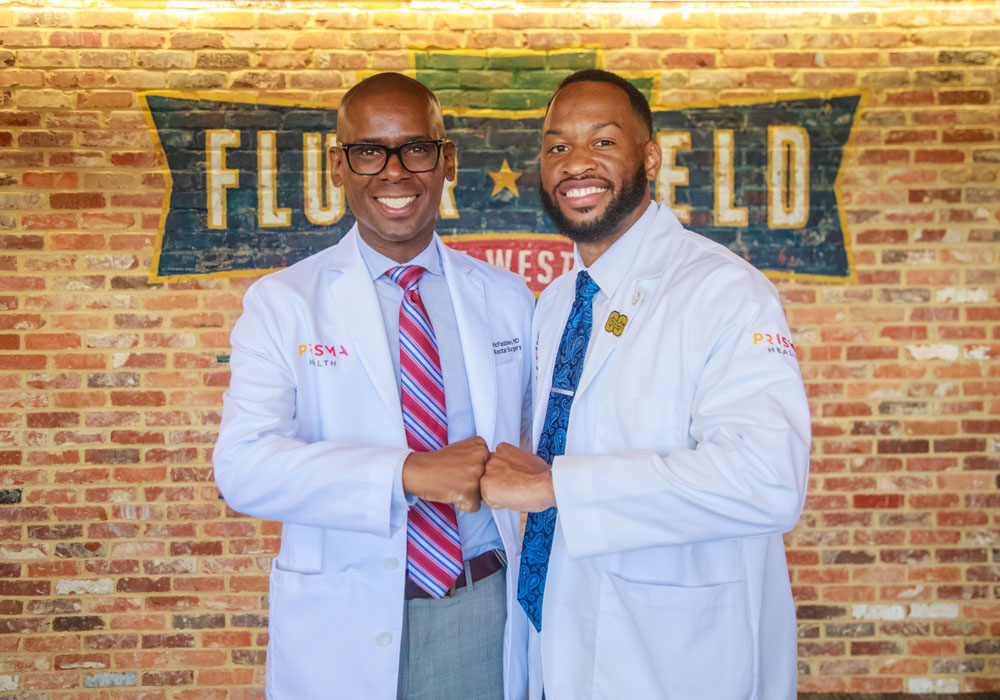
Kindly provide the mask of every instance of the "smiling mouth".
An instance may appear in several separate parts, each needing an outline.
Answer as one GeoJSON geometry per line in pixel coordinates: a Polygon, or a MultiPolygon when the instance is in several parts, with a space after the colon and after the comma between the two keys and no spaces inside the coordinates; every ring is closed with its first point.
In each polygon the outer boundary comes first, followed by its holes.
{"type": "Polygon", "coordinates": [[[404,208],[416,199],[416,196],[409,196],[405,197],[376,197],[376,201],[390,209],[402,209],[404,208]]]}
{"type": "Polygon", "coordinates": [[[610,188],[604,187],[586,187],[584,188],[576,188],[570,189],[562,193],[563,196],[569,199],[577,199],[605,192],[610,188]]]}

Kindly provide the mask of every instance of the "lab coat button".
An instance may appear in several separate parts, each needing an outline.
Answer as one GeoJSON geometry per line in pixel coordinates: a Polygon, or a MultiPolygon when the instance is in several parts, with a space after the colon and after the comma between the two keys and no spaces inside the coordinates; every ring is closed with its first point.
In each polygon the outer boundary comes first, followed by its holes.
{"type": "Polygon", "coordinates": [[[389,645],[392,641],[392,635],[387,632],[381,632],[376,636],[375,641],[377,645],[381,647],[385,647],[389,645]]]}
{"type": "Polygon", "coordinates": [[[394,557],[385,557],[382,562],[384,568],[388,570],[393,570],[399,567],[399,560],[394,557]]]}

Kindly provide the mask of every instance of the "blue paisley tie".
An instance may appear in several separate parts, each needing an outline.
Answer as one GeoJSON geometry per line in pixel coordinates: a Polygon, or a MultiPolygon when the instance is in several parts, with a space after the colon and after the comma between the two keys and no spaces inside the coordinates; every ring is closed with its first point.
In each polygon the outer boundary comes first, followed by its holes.
{"type": "MultiPolygon", "coordinates": [[[[536,453],[550,465],[555,457],[564,454],[570,409],[581,373],[592,326],[592,299],[600,289],[586,271],[580,271],[576,281],[576,296],[560,342],[554,366],[552,382],[543,426],[536,453]]],[[[536,629],[540,632],[543,593],[556,520],[557,509],[553,507],[537,513],[528,513],[524,537],[518,583],[518,600],[536,629]]]]}

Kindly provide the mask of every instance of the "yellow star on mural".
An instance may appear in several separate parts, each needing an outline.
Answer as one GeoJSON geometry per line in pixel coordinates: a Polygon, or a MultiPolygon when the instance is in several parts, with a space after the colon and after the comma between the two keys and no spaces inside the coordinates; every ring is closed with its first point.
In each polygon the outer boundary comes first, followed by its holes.
{"type": "Polygon", "coordinates": [[[501,169],[497,172],[489,172],[489,176],[494,180],[494,187],[491,196],[495,196],[505,189],[511,190],[515,197],[519,197],[516,181],[523,173],[519,171],[512,171],[509,166],[508,161],[504,159],[501,169]]]}

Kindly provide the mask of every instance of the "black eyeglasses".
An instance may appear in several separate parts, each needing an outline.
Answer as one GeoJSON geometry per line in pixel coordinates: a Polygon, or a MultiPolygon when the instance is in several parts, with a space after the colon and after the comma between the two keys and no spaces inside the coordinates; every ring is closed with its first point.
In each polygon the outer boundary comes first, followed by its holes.
{"type": "Polygon", "coordinates": [[[447,139],[440,140],[424,140],[405,143],[395,148],[390,148],[382,145],[366,143],[344,144],[336,146],[345,152],[349,167],[355,173],[361,175],[376,175],[383,171],[392,155],[396,155],[405,169],[412,173],[421,173],[433,170],[438,162],[442,146],[447,143],[447,139]]]}

